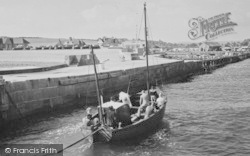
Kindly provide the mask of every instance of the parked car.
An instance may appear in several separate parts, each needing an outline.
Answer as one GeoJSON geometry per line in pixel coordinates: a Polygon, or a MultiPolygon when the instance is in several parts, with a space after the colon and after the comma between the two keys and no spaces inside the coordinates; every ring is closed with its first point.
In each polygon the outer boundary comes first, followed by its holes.
{"type": "Polygon", "coordinates": [[[92,47],[89,45],[85,45],[81,48],[84,49],[90,49],[92,47]]]}
{"type": "Polygon", "coordinates": [[[34,49],[39,50],[43,49],[43,46],[39,46],[34,49]]]}
{"type": "Polygon", "coordinates": [[[66,45],[65,44],[64,49],[73,49],[73,46],[71,45],[66,45]]]}
{"type": "Polygon", "coordinates": [[[12,49],[14,50],[21,50],[25,49],[23,45],[18,45],[14,48],[12,49]]]}
{"type": "Polygon", "coordinates": [[[98,45],[93,45],[93,49],[100,49],[100,46],[98,45]]]}
{"type": "Polygon", "coordinates": [[[80,45],[74,45],[74,48],[72,49],[80,49],[80,45]]]}
{"type": "Polygon", "coordinates": [[[25,50],[29,50],[33,48],[32,46],[29,46],[25,47],[25,50]]]}
{"type": "Polygon", "coordinates": [[[63,46],[59,45],[55,45],[54,48],[55,49],[63,49],[63,46]]]}

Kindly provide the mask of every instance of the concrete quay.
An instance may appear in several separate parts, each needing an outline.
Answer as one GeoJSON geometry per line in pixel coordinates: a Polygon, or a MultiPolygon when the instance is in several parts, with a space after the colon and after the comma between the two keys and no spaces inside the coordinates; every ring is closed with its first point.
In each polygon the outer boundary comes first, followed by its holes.
{"type": "MultiPolygon", "coordinates": [[[[81,107],[97,103],[93,65],[81,66],[79,67],[73,66],[49,71],[33,73],[8,74],[3,76],[4,81],[0,82],[0,125],[19,118],[28,116],[37,113],[50,113],[64,107],[81,107]]],[[[146,66],[145,57],[141,60],[125,61],[123,62],[116,58],[98,66],[98,73],[101,92],[103,92],[104,100],[108,100],[110,96],[123,91],[127,92],[128,88],[130,94],[146,88],[146,66]]],[[[215,60],[197,61],[184,61],[161,58],[156,56],[150,55],[149,58],[149,66],[150,80],[151,84],[155,84],[175,82],[188,76],[189,75],[204,71],[209,67],[217,68],[217,67],[249,58],[249,54],[245,54],[244,56],[234,56],[215,60]]]]}
{"type": "MultiPolygon", "coordinates": [[[[6,82],[7,81],[12,82],[16,82],[30,80],[39,79],[54,78],[67,77],[82,76],[87,75],[94,74],[94,70],[93,65],[88,65],[84,66],[71,66],[58,69],[41,72],[21,73],[8,74],[2,75],[6,82]]],[[[118,55],[116,60],[110,60],[102,64],[97,64],[97,72],[100,74],[108,72],[110,72],[122,70],[124,71],[130,69],[144,67],[146,66],[146,62],[145,57],[140,57],[143,59],[139,60],[132,60],[134,61],[129,60],[121,61],[118,57],[118,55]]],[[[149,65],[152,66],[177,62],[181,62],[178,60],[168,59],[157,57],[153,55],[149,55],[149,65]]],[[[32,69],[27,69],[30,70],[32,69]]]]}

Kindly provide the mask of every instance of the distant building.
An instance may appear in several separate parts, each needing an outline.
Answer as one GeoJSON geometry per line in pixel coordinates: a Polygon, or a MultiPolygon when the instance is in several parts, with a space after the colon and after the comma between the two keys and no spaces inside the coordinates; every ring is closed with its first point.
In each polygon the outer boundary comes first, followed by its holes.
{"type": "Polygon", "coordinates": [[[114,38],[108,38],[104,37],[103,39],[103,43],[102,46],[105,47],[116,47],[120,45],[120,43],[118,39],[114,38]]]}
{"type": "Polygon", "coordinates": [[[222,46],[222,51],[231,51],[233,49],[231,47],[225,46],[223,48],[222,46]]]}
{"type": "Polygon", "coordinates": [[[163,47],[162,47],[155,45],[151,47],[150,50],[152,53],[158,53],[163,52],[163,47]]]}
{"type": "Polygon", "coordinates": [[[4,46],[2,38],[0,38],[0,50],[3,50],[4,46]]]}
{"type": "Polygon", "coordinates": [[[196,48],[188,48],[188,51],[192,52],[192,51],[196,52],[194,51],[199,51],[199,47],[194,47],[196,48]]]}
{"type": "Polygon", "coordinates": [[[76,47],[82,47],[87,44],[82,40],[78,39],[73,39],[72,42],[75,48],[76,47]]]}
{"type": "Polygon", "coordinates": [[[186,51],[186,48],[185,48],[177,47],[179,48],[174,48],[170,51],[177,52],[182,52],[186,51]]]}
{"type": "Polygon", "coordinates": [[[124,42],[123,41],[122,46],[123,48],[134,49],[140,48],[144,48],[145,46],[145,41],[139,40],[128,40],[124,42]]]}
{"type": "Polygon", "coordinates": [[[202,51],[221,51],[222,50],[222,46],[217,42],[204,42],[199,46],[199,50],[202,51]]]}
{"type": "Polygon", "coordinates": [[[13,48],[13,39],[8,37],[4,37],[2,38],[3,44],[3,49],[6,50],[12,50],[13,48]]]}
{"type": "Polygon", "coordinates": [[[83,42],[87,45],[94,45],[92,46],[97,45],[98,45],[98,41],[97,40],[87,39],[82,39],[83,42]]]}
{"type": "Polygon", "coordinates": [[[102,46],[104,42],[103,39],[99,38],[97,41],[98,45],[101,46],[102,46]]]}
{"type": "Polygon", "coordinates": [[[65,41],[63,44],[64,49],[70,49],[74,48],[74,43],[72,37],[70,37],[69,40],[65,41]]]}
{"type": "Polygon", "coordinates": [[[245,52],[250,50],[250,47],[248,46],[244,46],[240,47],[237,51],[241,52],[245,52]]]}
{"type": "Polygon", "coordinates": [[[28,41],[22,38],[13,38],[13,48],[23,48],[24,49],[28,47],[29,43],[28,41]]]}
{"type": "Polygon", "coordinates": [[[0,38],[0,49],[6,50],[10,50],[14,49],[18,47],[18,48],[23,49],[27,47],[28,47],[29,43],[28,41],[23,38],[13,38],[7,37],[4,37],[0,38]]]}
{"type": "Polygon", "coordinates": [[[63,39],[59,39],[57,43],[55,45],[55,49],[64,49],[64,43],[67,41],[63,39]]]}
{"type": "Polygon", "coordinates": [[[186,45],[185,51],[194,52],[195,51],[199,51],[199,47],[196,43],[193,43],[186,45]]]}
{"type": "Polygon", "coordinates": [[[240,47],[241,46],[234,46],[230,49],[233,49],[230,51],[235,51],[233,52],[239,51],[240,47]]]}
{"type": "Polygon", "coordinates": [[[143,55],[143,54],[145,51],[145,41],[139,40],[127,40],[123,42],[122,45],[122,49],[123,47],[122,51],[125,52],[135,52],[141,55],[143,55]]]}

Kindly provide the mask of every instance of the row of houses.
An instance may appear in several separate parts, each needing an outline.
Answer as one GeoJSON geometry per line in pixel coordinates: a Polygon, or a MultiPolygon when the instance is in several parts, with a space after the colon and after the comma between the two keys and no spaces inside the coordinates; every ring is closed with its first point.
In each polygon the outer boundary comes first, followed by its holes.
{"type": "Polygon", "coordinates": [[[36,50],[43,49],[78,49],[89,48],[89,45],[94,45],[94,48],[99,48],[99,44],[98,44],[97,40],[93,40],[75,39],[71,38],[67,39],[57,39],[32,37],[22,38],[24,37],[16,38],[4,37],[0,37],[0,50],[22,50],[27,49],[25,50],[34,49],[38,49],[36,50]]]}
{"type": "Polygon", "coordinates": [[[188,46],[188,45],[185,47],[179,47],[170,49],[170,51],[180,52],[184,51],[188,51],[193,52],[191,51],[207,52],[216,51],[214,52],[219,51],[246,51],[250,49],[250,46],[239,46],[241,45],[235,46],[230,46],[223,44],[221,44],[217,42],[202,42],[204,43],[197,44],[193,44],[193,46],[188,46]]]}
{"type": "MultiPolygon", "coordinates": [[[[120,48],[127,52],[134,52],[143,53],[145,50],[145,40],[130,40],[123,38],[118,39],[113,37],[111,38],[103,37],[96,40],[86,39],[75,39],[71,37],[68,39],[61,39],[41,38],[27,37],[23,38],[23,37],[16,38],[4,37],[0,37],[0,50],[10,50],[33,49],[80,49],[89,48],[90,45],[94,45],[94,48],[106,47],[107,48],[120,48]]],[[[197,44],[196,43],[188,44],[169,44],[171,43],[162,44],[162,41],[149,41],[149,48],[152,53],[164,52],[169,51],[179,52],[186,51],[199,51],[203,52],[214,51],[242,51],[249,50],[249,45],[247,46],[229,47],[231,46],[221,44],[217,42],[205,42],[197,44]]]]}
{"type": "Polygon", "coordinates": [[[86,39],[74,39],[71,37],[68,39],[54,39],[48,38],[30,37],[20,38],[0,37],[0,50],[11,50],[32,49],[38,49],[36,50],[43,49],[78,49],[89,48],[90,44],[94,46],[94,48],[103,47],[119,47],[123,41],[127,40],[125,39],[118,39],[113,37],[111,38],[104,37],[96,40],[86,39]]]}
{"type": "Polygon", "coordinates": [[[91,40],[85,41],[87,40],[79,39],[74,39],[70,37],[69,39],[60,39],[42,38],[28,38],[26,39],[30,42],[29,46],[33,49],[39,50],[42,49],[78,49],[89,48],[90,43],[91,44],[95,44],[97,43],[91,40]]]}
{"type": "Polygon", "coordinates": [[[90,45],[93,45],[95,49],[96,48],[104,47],[108,48],[113,47],[119,47],[123,41],[127,40],[125,39],[118,39],[113,37],[111,38],[104,37],[102,38],[98,38],[97,40],[85,39],[74,39],[70,37],[69,39],[42,39],[42,40],[38,38],[36,39],[33,38],[29,39],[27,38],[28,41],[30,41],[30,46],[34,48],[35,49],[80,49],[89,48],[90,45]]]}
{"type": "Polygon", "coordinates": [[[31,38],[30,41],[30,47],[34,48],[32,49],[38,49],[36,50],[43,49],[79,49],[88,48],[88,46],[84,40],[78,39],[69,38],[68,40],[66,39],[35,39],[31,38]]]}
{"type": "Polygon", "coordinates": [[[104,37],[102,38],[98,38],[98,41],[97,39],[98,45],[99,45],[103,47],[121,47],[122,43],[128,40],[129,39],[123,38],[117,38],[111,37],[113,38],[104,37]]]}
{"type": "Polygon", "coordinates": [[[145,44],[145,41],[141,40],[128,40],[124,38],[120,38],[120,39],[112,37],[112,38],[103,37],[96,40],[80,39],[74,39],[70,37],[69,39],[61,39],[41,38],[30,37],[22,38],[17,38],[3,37],[1,38],[0,39],[0,50],[11,50],[32,49],[77,49],[88,48],[90,44],[91,45],[94,45],[96,47],[117,48],[124,48],[130,50],[128,51],[133,51],[144,48],[145,44]]]}
{"type": "MultiPolygon", "coordinates": [[[[220,43],[205,42],[199,45],[198,44],[194,44],[186,45],[182,44],[172,45],[172,46],[169,44],[165,46],[158,45],[157,42],[153,41],[154,42],[149,42],[149,48],[152,53],[154,53],[166,51],[182,52],[183,51],[221,51],[221,45],[218,44],[220,43]]],[[[143,40],[127,40],[121,44],[125,51],[131,52],[134,51],[134,52],[138,49],[145,48],[145,41],[143,40]]]]}

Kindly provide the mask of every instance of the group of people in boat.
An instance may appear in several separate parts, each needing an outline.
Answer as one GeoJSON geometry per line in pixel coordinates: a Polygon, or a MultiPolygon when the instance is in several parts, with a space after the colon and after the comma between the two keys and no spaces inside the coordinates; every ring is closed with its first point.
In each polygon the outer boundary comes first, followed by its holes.
{"type": "MultiPolygon", "coordinates": [[[[139,103],[139,107],[136,107],[132,105],[129,94],[122,92],[119,93],[119,100],[115,100],[117,99],[113,97],[111,97],[109,102],[105,103],[107,107],[103,107],[103,117],[105,124],[111,128],[116,129],[116,128],[120,129],[122,127],[129,125],[142,119],[146,119],[150,117],[153,113],[157,111],[163,106],[167,99],[163,96],[162,92],[158,94],[155,88],[151,87],[150,91],[142,90],[141,93],[139,103]]],[[[87,126],[94,127],[96,127],[101,124],[97,115],[94,119],[93,117],[90,108],[87,108],[86,113],[87,111],[87,121],[85,121],[87,126]]]]}
{"type": "Polygon", "coordinates": [[[144,90],[142,90],[140,98],[140,106],[136,115],[137,118],[131,119],[134,120],[140,117],[143,112],[145,112],[144,119],[148,118],[150,115],[154,113],[154,111],[159,109],[164,103],[166,99],[163,97],[162,93],[160,93],[158,94],[156,90],[152,87],[149,92],[149,96],[148,93],[148,92],[144,90]]]}

